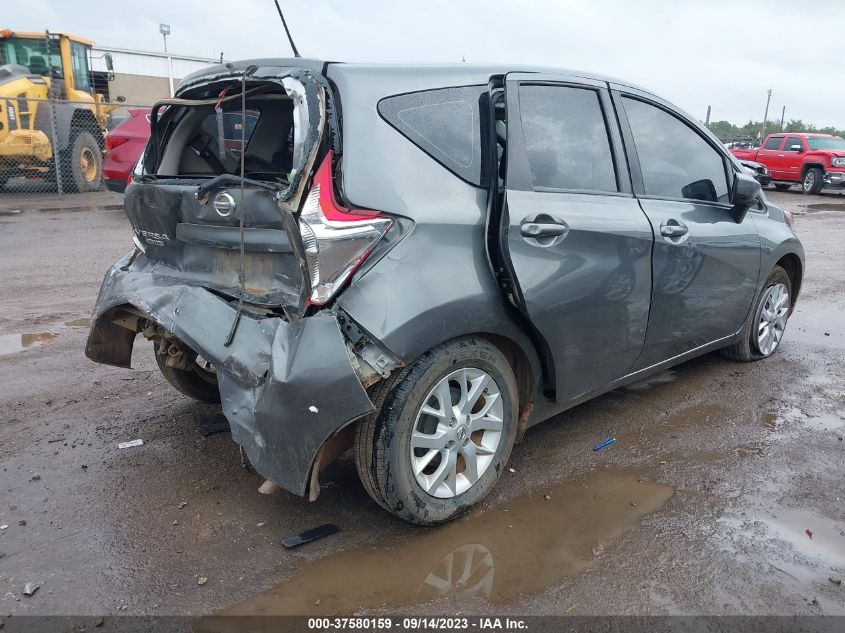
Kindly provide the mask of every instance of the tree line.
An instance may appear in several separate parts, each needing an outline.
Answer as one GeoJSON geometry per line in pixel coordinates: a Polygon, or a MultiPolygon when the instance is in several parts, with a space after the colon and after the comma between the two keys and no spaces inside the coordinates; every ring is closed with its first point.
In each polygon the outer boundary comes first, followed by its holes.
{"type": "MultiPolygon", "coordinates": [[[[710,123],[709,128],[722,142],[727,142],[739,137],[757,137],[763,125],[762,121],[750,121],[740,127],[727,121],[716,121],[710,123]]],[[[840,130],[832,126],[824,127],[818,127],[810,123],[807,123],[800,119],[791,119],[781,128],[780,120],[770,121],[766,124],[766,134],[778,132],[801,132],[830,134],[845,137],[845,130],[840,130]]]]}

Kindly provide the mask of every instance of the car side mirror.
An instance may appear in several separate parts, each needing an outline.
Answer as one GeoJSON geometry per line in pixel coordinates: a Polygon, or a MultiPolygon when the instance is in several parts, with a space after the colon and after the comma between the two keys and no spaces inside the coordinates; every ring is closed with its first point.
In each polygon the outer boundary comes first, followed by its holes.
{"type": "Polygon", "coordinates": [[[802,146],[799,144],[794,144],[790,146],[790,150],[796,152],[802,152],[803,150],[802,146]]]}
{"type": "Polygon", "coordinates": [[[111,53],[106,52],[104,55],[104,59],[106,67],[109,72],[113,72],[114,71],[113,60],[111,53]]]}
{"type": "Polygon", "coordinates": [[[738,223],[742,222],[749,208],[756,204],[761,191],[761,187],[758,181],[752,176],[739,172],[735,174],[734,183],[730,198],[730,201],[733,206],[731,213],[734,220],[738,223]]]}

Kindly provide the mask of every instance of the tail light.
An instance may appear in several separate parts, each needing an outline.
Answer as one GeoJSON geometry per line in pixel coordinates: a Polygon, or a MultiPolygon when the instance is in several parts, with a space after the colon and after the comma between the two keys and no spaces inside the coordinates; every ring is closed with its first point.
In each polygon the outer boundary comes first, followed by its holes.
{"type": "Polygon", "coordinates": [[[124,144],[130,140],[129,138],[125,137],[114,136],[108,135],[106,138],[106,146],[107,150],[112,150],[117,147],[124,144]]]}
{"type": "Polygon", "coordinates": [[[370,210],[350,210],[339,205],[335,199],[332,178],[332,152],[330,151],[317,171],[299,219],[299,225],[311,282],[310,304],[322,305],[328,302],[366,258],[377,243],[391,227],[393,220],[370,210]]]}

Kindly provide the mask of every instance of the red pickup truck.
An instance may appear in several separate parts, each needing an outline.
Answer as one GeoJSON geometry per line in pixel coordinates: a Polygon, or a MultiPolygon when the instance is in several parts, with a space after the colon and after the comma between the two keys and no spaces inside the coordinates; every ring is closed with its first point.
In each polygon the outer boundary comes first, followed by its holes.
{"type": "Polygon", "coordinates": [[[825,187],[845,189],[845,139],[833,135],[806,133],[776,133],[767,135],[759,149],[732,149],[733,154],[739,159],[759,162],[767,166],[776,189],[786,189],[795,184],[800,183],[805,194],[817,194],[825,187]]]}

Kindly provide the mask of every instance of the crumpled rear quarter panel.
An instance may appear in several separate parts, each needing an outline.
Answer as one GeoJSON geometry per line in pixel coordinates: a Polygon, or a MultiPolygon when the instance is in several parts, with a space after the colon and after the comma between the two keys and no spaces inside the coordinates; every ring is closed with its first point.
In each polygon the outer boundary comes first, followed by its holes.
{"type": "Polygon", "coordinates": [[[112,322],[113,309],[131,304],[214,364],[218,378],[223,411],[231,425],[233,438],[243,447],[257,472],[289,491],[303,496],[307,490],[311,466],[324,441],[354,420],[374,409],[347,356],[346,345],[334,313],[327,312],[290,322],[275,317],[265,318],[244,312],[231,345],[224,345],[237,308],[204,288],[186,285],[183,281],[167,275],[168,267],[128,253],[107,272],[95,308],[85,354],[94,361],[129,367],[135,333],[112,322]]]}

